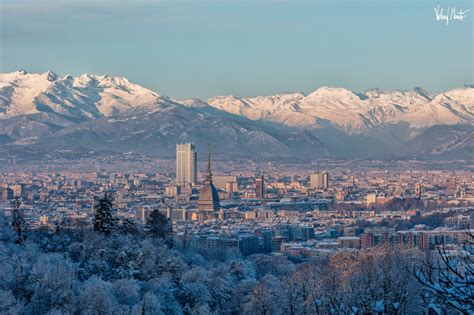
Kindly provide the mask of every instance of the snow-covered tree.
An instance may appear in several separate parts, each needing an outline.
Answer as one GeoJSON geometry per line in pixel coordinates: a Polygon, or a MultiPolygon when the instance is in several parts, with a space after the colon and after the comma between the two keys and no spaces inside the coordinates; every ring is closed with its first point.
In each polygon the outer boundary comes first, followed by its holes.
{"type": "Polygon", "coordinates": [[[257,280],[263,277],[269,273],[277,277],[282,277],[294,271],[295,268],[293,263],[288,260],[286,256],[278,256],[274,257],[269,255],[263,254],[255,254],[248,258],[253,264],[255,271],[257,280]]]}
{"type": "Polygon", "coordinates": [[[15,297],[12,293],[11,291],[7,291],[0,289],[0,314],[21,314],[22,312],[22,305],[20,305],[15,297]]]}
{"type": "Polygon", "coordinates": [[[463,314],[474,314],[474,235],[472,230],[466,232],[468,236],[468,240],[461,250],[453,253],[448,251],[445,246],[444,239],[438,240],[437,247],[438,257],[428,257],[424,262],[423,266],[419,268],[414,268],[414,273],[419,282],[423,285],[426,290],[422,295],[427,308],[438,314],[443,314],[447,307],[451,308],[463,314]]]}
{"type": "Polygon", "coordinates": [[[157,209],[153,209],[150,214],[147,221],[147,227],[150,233],[155,237],[163,239],[168,246],[168,247],[172,247],[173,243],[173,235],[172,224],[170,220],[157,209]]]}
{"type": "Polygon", "coordinates": [[[177,315],[182,315],[182,310],[181,306],[176,298],[178,290],[177,284],[173,280],[171,274],[166,273],[156,278],[152,279],[148,281],[143,285],[143,289],[151,293],[158,303],[157,304],[162,312],[166,314],[177,315]]]}
{"type": "Polygon", "coordinates": [[[135,234],[139,232],[139,230],[137,224],[132,220],[128,218],[125,218],[122,223],[120,227],[121,232],[125,234],[135,234]]]}
{"type": "Polygon", "coordinates": [[[104,234],[109,235],[112,233],[115,224],[115,220],[113,212],[112,203],[113,199],[111,194],[105,193],[103,197],[97,198],[96,199],[94,207],[96,212],[94,220],[94,230],[104,234]]]}
{"type": "Polygon", "coordinates": [[[249,299],[245,306],[245,309],[244,313],[253,314],[267,315],[274,314],[283,314],[282,303],[282,298],[280,289],[281,285],[280,281],[272,275],[267,275],[258,282],[250,294],[249,299]]]}
{"type": "Polygon", "coordinates": [[[80,295],[80,304],[79,304],[81,311],[86,314],[115,314],[118,308],[117,302],[113,293],[111,289],[112,285],[110,283],[100,279],[96,277],[92,277],[85,282],[82,287],[80,295]]]}
{"type": "MultiPolygon", "coordinates": [[[[214,253],[197,253],[194,248],[169,248],[161,237],[152,237],[153,233],[138,233],[134,234],[112,233],[107,237],[86,229],[63,229],[57,234],[51,231],[25,231],[26,237],[21,245],[14,242],[16,235],[9,222],[3,220],[3,224],[9,232],[1,234],[0,245],[0,313],[47,314],[168,314],[176,315],[187,314],[360,314],[368,313],[403,314],[415,313],[421,309],[416,301],[419,293],[418,283],[408,271],[413,269],[406,267],[417,262],[412,253],[400,248],[379,248],[350,252],[342,252],[309,261],[294,263],[284,255],[257,254],[245,258],[233,252],[218,255],[214,253]]],[[[163,225],[170,222],[160,215],[156,231],[161,236],[163,225]]]]}
{"type": "Polygon", "coordinates": [[[117,301],[121,304],[131,306],[139,302],[139,288],[136,282],[129,280],[125,279],[121,279],[113,282],[113,291],[115,295],[117,301]]]}
{"type": "Polygon", "coordinates": [[[207,305],[212,302],[212,297],[210,289],[208,285],[209,281],[210,281],[208,271],[201,267],[195,267],[185,272],[182,276],[180,282],[180,291],[181,299],[192,309],[198,306],[203,305],[207,305]]]}
{"type": "Polygon", "coordinates": [[[5,215],[3,211],[0,211],[0,242],[6,243],[14,241],[16,233],[12,230],[12,225],[10,221],[5,215]]]}
{"type": "Polygon", "coordinates": [[[317,284],[320,279],[320,275],[318,271],[320,269],[316,263],[305,263],[296,267],[296,270],[291,274],[284,277],[282,281],[282,285],[283,293],[286,297],[286,302],[287,312],[293,314],[297,313],[300,314],[310,314],[317,313],[317,311],[314,307],[314,302],[317,298],[317,284]]]}
{"type": "Polygon", "coordinates": [[[165,314],[162,309],[163,309],[163,305],[159,298],[151,292],[146,292],[141,302],[141,314],[148,315],[156,314],[157,315],[165,314]]]}
{"type": "Polygon", "coordinates": [[[417,295],[419,288],[410,273],[411,268],[416,262],[417,257],[413,252],[388,246],[380,246],[367,251],[341,252],[331,256],[328,263],[324,265],[320,274],[320,280],[316,282],[316,287],[313,292],[314,303],[313,308],[318,314],[333,313],[364,313],[407,314],[420,307],[417,303],[417,295]]]}
{"type": "Polygon", "coordinates": [[[42,254],[33,267],[29,280],[33,288],[34,292],[29,305],[29,311],[32,314],[44,314],[52,310],[61,311],[72,314],[75,310],[76,300],[73,290],[74,278],[74,272],[71,263],[62,256],[58,254],[42,254]]]}
{"type": "Polygon", "coordinates": [[[17,235],[17,239],[16,242],[21,244],[24,240],[24,227],[25,227],[23,214],[21,210],[21,202],[19,198],[18,197],[13,200],[12,207],[12,226],[17,235]]]}

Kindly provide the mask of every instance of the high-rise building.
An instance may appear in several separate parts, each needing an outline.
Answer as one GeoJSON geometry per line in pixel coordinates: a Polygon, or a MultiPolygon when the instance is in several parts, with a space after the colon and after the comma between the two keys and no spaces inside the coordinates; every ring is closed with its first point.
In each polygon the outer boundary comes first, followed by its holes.
{"type": "Polygon", "coordinates": [[[324,190],[328,188],[328,173],[326,172],[322,172],[324,173],[319,173],[311,174],[310,177],[310,184],[311,188],[322,190],[324,190]]]}
{"type": "Polygon", "coordinates": [[[0,190],[2,191],[1,192],[0,197],[1,197],[1,201],[5,202],[13,199],[14,198],[14,194],[12,189],[8,188],[4,188],[0,190]]]}
{"type": "Polygon", "coordinates": [[[195,149],[195,145],[192,143],[186,143],[182,144],[176,144],[176,184],[179,185],[184,184],[188,184],[195,185],[197,177],[197,155],[195,149]]]}
{"type": "Polygon", "coordinates": [[[415,196],[417,199],[421,199],[422,189],[420,182],[419,184],[418,182],[415,186],[415,196]]]}
{"type": "Polygon", "coordinates": [[[446,178],[446,188],[449,193],[454,193],[456,191],[457,187],[457,181],[455,177],[448,177],[450,178],[446,178]]]}
{"type": "Polygon", "coordinates": [[[256,198],[259,199],[263,199],[264,197],[264,179],[263,175],[256,178],[256,198]]]}
{"type": "Polygon", "coordinates": [[[208,148],[208,156],[207,169],[205,181],[204,185],[200,192],[198,202],[198,209],[206,212],[210,213],[209,217],[213,215],[217,216],[219,214],[220,206],[218,192],[212,181],[211,165],[210,150],[210,145],[208,148]]]}

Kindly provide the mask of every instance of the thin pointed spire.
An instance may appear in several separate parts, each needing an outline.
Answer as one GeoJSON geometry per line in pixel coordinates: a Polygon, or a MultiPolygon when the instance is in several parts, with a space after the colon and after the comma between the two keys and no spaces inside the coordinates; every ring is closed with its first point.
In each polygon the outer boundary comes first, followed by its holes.
{"type": "Polygon", "coordinates": [[[210,182],[212,181],[211,164],[211,153],[210,144],[208,144],[208,154],[207,169],[206,178],[206,182],[210,182]]]}
{"type": "Polygon", "coordinates": [[[208,144],[208,157],[207,170],[209,174],[211,171],[211,157],[210,144],[208,144]]]}
{"type": "Polygon", "coordinates": [[[208,144],[208,153],[207,170],[205,178],[204,186],[202,188],[200,192],[198,203],[198,209],[206,212],[205,217],[211,218],[213,216],[217,216],[220,208],[219,197],[218,192],[216,188],[212,183],[211,160],[211,153],[210,144],[208,144]]]}

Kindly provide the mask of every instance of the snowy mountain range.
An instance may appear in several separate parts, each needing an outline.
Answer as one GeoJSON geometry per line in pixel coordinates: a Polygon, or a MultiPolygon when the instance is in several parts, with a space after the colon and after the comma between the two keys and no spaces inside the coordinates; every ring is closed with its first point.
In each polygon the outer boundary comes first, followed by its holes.
{"type": "Polygon", "coordinates": [[[292,93],[246,98],[220,96],[205,100],[194,99],[180,100],[161,95],[131,82],[127,78],[84,74],[75,78],[69,75],[61,77],[50,71],[40,74],[31,74],[24,71],[0,74],[0,143],[4,154],[20,154],[29,150],[50,152],[55,150],[133,152],[164,156],[173,156],[175,143],[191,141],[203,147],[210,141],[216,149],[217,154],[268,157],[308,156],[313,157],[390,157],[421,156],[463,158],[471,156],[474,151],[474,87],[467,86],[435,95],[418,88],[408,91],[371,89],[360,94],[344,88],[322,87],[309,94],[292,93]]]}
{"type": "Polygon", "coordinates": [[[407,123],[411,128],[423,128],[438,125],[472,124],[474,120],[474,88],[466,87],[453,90],[437,95],[432,95],[417,87],[412,91],[382,90],[374,89],[361,93],[356,93],[347,89],[341,88],[322,87],[306,96],[302,93],[282,94],[265,97],[245,98],[241,99],[229,96],[211,98],[207,102],[212,106],[236,114],[244,116],[252,120],[266,120],[281,123],[285,125],[303,128],[318,128],[326,126],[332,126],[350,134],[362,134],[382,125],[403,123],[407,123]]]}

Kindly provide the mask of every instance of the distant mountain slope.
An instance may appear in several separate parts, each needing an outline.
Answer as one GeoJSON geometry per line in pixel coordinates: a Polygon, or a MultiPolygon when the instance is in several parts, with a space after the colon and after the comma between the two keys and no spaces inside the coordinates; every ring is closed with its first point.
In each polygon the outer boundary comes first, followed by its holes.
{"type": "Polygon", "coordinates": [[[176,142],[193,142],[200,148],[205,148],[208,143],[212,143],[217,154],[222,154],[263,157],[270,157],[276,154],[283,156],[292,156],[292,152],[298,151],[321,157],[328,155],[324,146],[319,140],[310,134],[298,133],[282,133],[276,130],[261,127],[257,124],[239,117],[223,117],[211,111],[207,111],[200,108],[190,108],[178,105],[171,105],[152,112],[135,109],[121,116],[108,117],[85,123],[74,127],[66,128],[38,143],[41,146],[49,146],[53,148],[87,148],[93,150],[103,150],[123,152],[133,151],[140,153],[164,156],[174,156],[176,142]]]}
{"type": "Polygon", "coordinates": [[[69,75],[61,78],[51,71],[41,74],[30,74],[23,71],[19,71],[0,75],[0,118],[10,118],[15,116],[42,113],[56,114],[76,121],[119,114],[136,107],[153,105],[162,102],[168,102],[167,98],[133,83],[122,77],[100,76],[85,74],[75,78],[69,75]]]}
{"type": "Polygon", "coordinates": [[[427,127],[439,124],[465,124],[474,122],[474,89],[470,87],[457,89],[433,96],[420,88],[416,88],[412,91],[387,91],[375,89],[369,90],[364,93],[358,93],[342,88],[322,87],[306,96],[302,93],[288,94],[281,94],[273,96],[249,98],[236,98],[232,96],[210,98],[207,103],[217,108],[241,115],[253,120],[267,120],[291,126],[309,128],[318,128],[329,124],[350,134],[358,134],[365,133],[383,124],[390,124],[405,123],[414,128],[427,127]]]}
{"type": "Polygon", "coordinates": [[[444,151],[451,151],[453,157],[459,153],[463,157],[462,150],[457,151],[453,145],[449,145],[455,143],[462,139],[468,140],[470,138],[474,141],[474,125],[435,125],[425,130],[408,141],[404,143],[403,148],[400,152],[402,156],[414,152],[420,157],[429,156],[441,156],[443,150],[440,148],[445,148],[444,151]]]}
{"type": "Polygon", "coordinates": [[[214,144],[216,153],[223,154],[265,156],[279,155],[284,156],[291,156],[296,152],[322,157],[328,154],[325,145],[309,132],[297,131],[282,131],[212,107],[198,100],[179,101],[168,98],[129,82],[127,79],[104,76],[82,75],[76,78],[69,76],[61,78],[51,72],[40,74],[29,74],[25,72],[16,72],[0,76],[1,91],[0,140],[15,148],[16,153],[19,146],[27,146],[40,150],[75,150],[79,151],[98,150],[121,152],[132,151],[156,155],[174,155],[175,143],[191,141],[204,148],[210,142],[214,144]]]}
{"type": "Polygon", "coordinates": [[[453,157],[474,157],[474,127],[473,129],[462,134],[456,137],[455,138],[435,147],[430,151],[431,155],[436,155],[441,156],[446,158],[453,157]]]}
{"type": "Polygon", "coordinates": [[[358,93],[342,88],[322,87],[309,94],[291,93],[245,98],[230,96],[218,96],[205,101],[197,99],[180,100],[167,97],[130,82],[126,78],[85,74],[75,77],[68,75],[62,77],[50,71],[40,74],[31,74],[24,71],[0,74],[0,143],[4,152],[53,150],[135,152],[167,156],[173,154],[175,143],[189,141],[204,146],[210,141],[223,154],[261,157],[259,156],[366,157],[404,157],[409,156],[442,157],[464,157],[469,154],[473,135],[469,130],[474,124],[474,87],[468,86],[435,95],[418,88],[408,91],[385,90],[373,89],[358,93]]]}

